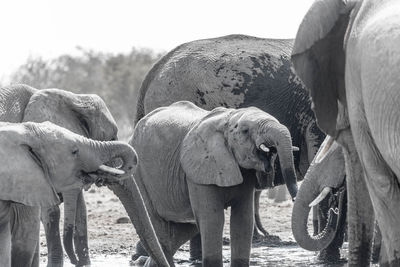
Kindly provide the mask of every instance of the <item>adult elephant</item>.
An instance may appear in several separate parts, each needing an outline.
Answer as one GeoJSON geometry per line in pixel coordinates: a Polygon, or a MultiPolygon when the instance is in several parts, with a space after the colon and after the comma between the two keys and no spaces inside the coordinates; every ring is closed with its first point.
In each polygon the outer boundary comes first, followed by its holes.
{"type": "Polygon", "coordinates": [[[275,175],[274,164],[277,155],[279,155],[282,175],[291,196],[295,198],[297,191],[296,176],[292,151],[292,142],[289,130],[270,115],[257,108],[228,109],[220,107],[208,112],[187,101],[180,101],[169,106],[156,109],[139,121],[129,142],[136,150],[141,161],[136,172],[135,178],[142,194],[161,244],[170,263],[177,249],[196,234],[201,232],[202,254],[202,266],[222,266],[222,236],[224,221],[224,208],[231,206],[231,266],[248,266],[250,253],[254,219],[253,206],[255,184],[262,186],[274,184],[275,175]]]}
{"type": "MultiPolygon", "coordinates": [[[[11,237],[12,225],[23,218],[23,214],[13,214],[12,209],[12,203],[17,202],[37,210],[33,206],[44,207],[59,204],[58,193],[68,192],[72,190],[81,190],[84,186],[89,185],[101,179],[108,183],[113,182],[118,182],[122,174],[129,178],[134,173],[137,163],[137,156],[132,147],[125,143],[116,141],[112,142],[102,142],[88,139],[49,122],[39,123],[28,122],[15,124],[9,123],[0,123],[0,182],[0,265],[5,267],[14,266],[23,266],[23,262],[15,261],[11,262],[11,245],[14,241],[11,237]],[[118,158],[122,159],[121,168],[117,169],[106,165],[118,158]]],[[[36,239],[25,238],[24,248],[37,247],[39,235],[39,214],[31,219],[31,230],[36,239]]],[[[19,251],[22,257],[24,251],[19,251]]]]}
{"type": "MultiPolygon", "coordinates": [[[[102,99],[96,95],[76,94],[67,91],[56,89],[48,89],[40,90],[24,85],[13,85],[0,89],[0,121],[14,122],[31,121],[37,122],[50,121],[68,129],[78,134],[98,140],[113,140],[117,138],[117,126],[111,114],[102,99]]],[[[82,191],[76,189],[63,193],[65,211],[64,228],[64,247],[73,264],[81,265],[90,264],[88,251],[86,221],[86,209],[82,191]],[[74,251],[74,244],[78,256],[77,260],[74,251]],[[75,236],[73,239],[73,231],[75,236]]],[[[15,203],[12,207],[12,212],[21,215],[16,217],[25,219],[12,224],[13,239],[12,260],[23,266],[39,266],[38,246],[27,246],[26,239],[37,240],[35,234],[31,232],[31,227],[39,227],[39,224],[32,224],[36,215],[40,210],[15,203]]],[[[48,266],[63,266],[63,252],[59,232],[59,222],[60,212],[57,205],[43,209],[41,218],[45,229],[48,248],[48,266]]],[[[125,181],[133,192],[131,197],[125,197],[126,188],[123,184],[111,186],[119,198],[124,199],[123,205],[130,207],[130,213],[143,212],[141,205],[141,198],[137,196],[136,187],[132,181],[125,181]]],[[[145,231],[147,225],[134,221],[138,231],[145,231]]],[[[156,258],[162,263],[162,253],[158,252],[156,258]]],[[[150,247],[157,250],[156,242],[150,247]]]]}
{"type": "Polygon", "coordinates": [[[344,147],[346,164],[349,210],[348,214],[349,246],[349,266],[364,266],[369,264],[370,252],[370,243],[374,222],[373,209],[382,232],[383,251],[380,262],[382,266],[400,266],[400,260],[400,230],[398,226],[400,222],[400,190],[399,186],[400,168],[400,147],[398,138],[400,111],[398,105],[400,98],[398,67],[400,63],[399,35],[400,31],[400,2],[393,0],[371,1],[372,0],[358,1],[323,0],[314,2],[299,28],[293,50],[292,58],[296,72],[310,90],[318,123],[321,129],[338,141],[344,147]]]}
{"type": "MultiPolygon", "coordinates": [[[[237,108],[255,106],[272,115],[288,128],[291,134],[293,145],[300,148],[299,152],[294,152],[294,160],[298,178],[302,179],[325,135],[317,128],[308,93],[291,68],[290,55],[294,41],[290,39],[265,39],[242,35],[230,35],[222,37],[195,41],[183,44],[168,53],[156,63],[145,77],[139,92],[135,122],[139,121],[143,116],[158,107],[169,105],[177,101],[184,100],[190,101],[207,110],[222,106],[230,108],[237,108]]],[[[276,177],[281,177],[278,163],[276,177]]],[[[192,243],[199,244],[200,237],[196,238],[192,243]]],[[[255,199],[256,205],[260,199],[255,199]]]]}

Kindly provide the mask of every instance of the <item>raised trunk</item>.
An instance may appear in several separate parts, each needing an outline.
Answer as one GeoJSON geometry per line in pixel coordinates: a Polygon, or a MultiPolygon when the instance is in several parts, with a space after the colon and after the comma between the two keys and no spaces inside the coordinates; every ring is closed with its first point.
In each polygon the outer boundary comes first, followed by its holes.
{"type": "Polygon", "coordinates": [[[73,240],[76,216],[77,206],[78,197],[81,192],[80,188],[79,189],[71,190],[63,193],[64,205],[64,225],[63,240],[64,248],[72,264],[77,264],[78,262],[74,251],[73,240]]]}
{"type": "Polygon", "coordinates": [[[157,263],[160,266],[170,266],[166,258],[162,248],[159,242],[148,213],[146,208],[144,202],[136,183],[133,178],[123,180],[123,184],[118,184],[110,185],[109,187],[118,197],[123,205],[129,216],[146,250],[157,263]]]}
{"type": "Polygon", "coordinates": [[[113,167],[117,167],[121,170],[124,171],[126,176],[133,175],[136,168],[137,162],[137,157],[136,153],[132,147],[128,144],[124,142],[116,141],[110,141],[102,142],[92,141],[92,148],[98,151],[97,155],[98,154],[101,164],[115,164],[115,160],[120,159],[122,160],[122,166],[110,166],[113,167]]]}

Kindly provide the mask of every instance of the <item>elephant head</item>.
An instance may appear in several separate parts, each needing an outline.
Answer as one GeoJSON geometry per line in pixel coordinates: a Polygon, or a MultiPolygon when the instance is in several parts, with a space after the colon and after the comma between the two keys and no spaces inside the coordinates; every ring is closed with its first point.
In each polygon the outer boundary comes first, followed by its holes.
{"type": "Polygon", "coordinates": [[[349,127],[345,89],[345,48],[348,36],[347,35],[354,19],[354,11],[352,16],[352,11],[360,7],[357,1],[350,1],[334,0],[332,1],[315,1],[300,25],[292,52],[292,61],[296,73],[310,91],[313,102],[313,109],[315,113],[319,127],[326,133],[336,138],[339,130],[349,127]]]}
{"type": "Polygon", "coordinates": [[[99,178],[112,182],[118,181],[119,179],[133,175],[137,162],[136,152],[127,144],[117,141],[101,142],[88,139],[49,122],[39,123],[28,122],[20,124],[2,123],[0,130],[2,171],[0,176],[3,180],[1,190],[2,200],[9,200],[32,206],[46,206],[58,204],[59,200],[57,194],[77,189],[94,182],[99,178]],[[122,158],[123,165],[118,169],[106,165],[116,158],[122,158]]]}
{"type": "MultiPolygon", "coordinates": [[[[43,122],[47,120],[72,131],[76,133],[92,139],[105,141],[117,139],[117,126],[114,119],[103,100],[99,96],[92,94],[76,94],[64,90],[56,89],[42,89],[34,92],[25,107],[23,117],[23,121],[43,122]]],[[[84,209],[84,207],[78,206],[78,197],[81,191],[76,189],[62,193],[63,197],[65,210],[64,215],[64,247],[71,261],[75,264],[76,258],[73,249],[73,234],[77,209],[84,209]]],[[[84,227],[78,224],[78,227],[84,227]]]]}
{"type": "MultiPolygon", "coordinates": [[[[237,185],[243,182],[241,168],[256,170],[258,179],[266,178],[273,179],[275,158],[279,156],[282,173],[288,189],[293,199],[296,197],[297,191],[296,177],[293,160],[291,137],[289,130],[273,117],[257,108],[245,108],[236,110],[223,108],[216,108],[203,118],[190,130],[182,142],[181,159],[181,164],[188,178],[199,184],[213,184],[224,187],[237,185]]],[[[259,180],[259,184],[271,184],[271,182],[259,180]]]]}
{"type": "Polygon", "coordinates": [[[338,224],[340,220],[339,216],[343,216],[343,198],[339,196],[338,210],[329,210],[328,215],[328,222],[322,232],[315,236],[310,236],[307,227],[307,221],[310,210],[310,208],[316,205],[324,199],[329,193],[342,187],[345,183],[345,163],[342,149],[331,137],[327,137],[321,146],[317,154],[311,164],[307,172],[304,180],[300,188],[293,208],[292,219],[292,229],[294,237],[300,246],[308,250],[319,251],[327,247],[332,241],[335,236],[338,224]]]}

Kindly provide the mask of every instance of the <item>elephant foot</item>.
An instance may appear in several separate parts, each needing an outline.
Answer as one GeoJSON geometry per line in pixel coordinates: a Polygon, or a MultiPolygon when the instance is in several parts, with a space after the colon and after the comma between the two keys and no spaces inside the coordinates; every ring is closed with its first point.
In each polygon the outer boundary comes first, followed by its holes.
{"type": "Polygon", "coordinates": [[[133,259],[134,256],[137,255],[136,253],[133,257],[132,255],[132,260],[130,262],[130,266],[145,266],[146,263],[149,258],[148,256],[142,256],[138,255],[136,259],[133,259]]]}
{"type": "Polygon", "coordinates": [[[139,240],[136,244],[136,253],[132,255],[131,260],[133,262],[134,262],[140,258],[142,256],[148,257],[149,256],[147,252],[139,240]]]}
{"type": "Polygon", "coordinates": [[[318,256],[318,260],[324,263],[336,263],[341,261],[340,249],[338,248],[335,248],[331,249],[324,249],[319,252],[318,256]]]}

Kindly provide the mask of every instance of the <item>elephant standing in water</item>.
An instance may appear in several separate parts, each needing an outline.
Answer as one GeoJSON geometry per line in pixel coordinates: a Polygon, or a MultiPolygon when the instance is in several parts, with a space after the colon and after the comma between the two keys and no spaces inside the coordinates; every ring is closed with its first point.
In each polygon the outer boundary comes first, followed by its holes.
{"type": "MultiPolygon", "coordinates": [[[[56,89],[48,89],[38,90],[26,85],[14,85],[0,88],[0,121],[15,122],[31,121],[35,122],[50,121],[75,133],[98,140],[117,140],[117,126],[111,114],[102,99],[96,95],[76,94],[67,91],[56,89]]],[[[64,226],[64,247],[73,264],[85,265],[90,263],[87,239],[86,207],[81,190],[74,189],[62,194],[64,202],[65,213],[64,226]],[[75,257],[74,245],[78,258],[75,257]]],[[[39,266],[38,245],[32,245],[25,240],[37,240],[37,236],[30,229],[39,227],[39,222],[34,219],[40,211],[36,208],[23,205],[13,202],[11,212],[24,217],[24,221],[16,221],[12,226],[13,240],[12,257],[13,265],[18,263],[22,266],[39,266]]],[[[60,211],[58,205],[42,208],[41,218],[45,229],[48,249],[48,266],[63,266],[63,252],[60,239],[59,228],[60,211]]],[[[130,215],[137,213],[143,213],[142,201],[133,182],[129,180],[125,181],[126,185],[114,185],[110,187],[129,209],[130,215]],[[128,188],[133,192],[128,198],[125,192],[128,188]]],[[[148,226],[132,220],[139,231],[145,231],[148,226]]],[[[156,257],[161,263],[163,257],[161,249],[156,257]]],[[[157,251],[157,241],[149,249],[157,251]]]]}
{"type": "MultiPolygon", "coordinates": [[[[237,108],[253,106],[257,107],[273,116],[289,129],[292,137],[293,145],[301,149],[294,152],[294,160],[298,178],[302,180],[325,135],[317,128],[308,93],[291,68],[290,55],[294,40],[286,39],[265,39],[242,35],[230,35],[222,37],[195,41],[183,44],[168,53],[154,65],[145,78],[140,89],[137,106],[136,122],[140,120],[144,115],[159,107],[169,105],[177,101],[184,100],[190,101],[207,110],[222,106],[229,108],[237,108]]],[[[277,185],[282,184],[282,178],[279,163],[276,168],[277,185]]],[[[192,257],[197,258],[201,255],[198,249],[191,249],[192,257]]],[[[199,246],[200,237],[193,239],[191,248],[199,246]]],[[[255,227],[255,234],[259,233],[255,227]]],[[[257,193],[258,199],[261,193],[257,193]]],[[[255,200],[256,205],[259,199],[255,200]]]]}
{"type": "Polygon", "coordinates": [[[129,142],[136,150],[141,161],[135,175],[137,183],[147,207],[156,232],[169,262],[173,263],[173,256],[179,247],[199,232],[201,233],[202,253],[202,266],[222,266],[222,236],[224,221],[224,208],[231,207],[231,266],[248,266],[252,238],[254,214],[253,209],[255,185],[263,186],[273,184],[275,178],[274,161],[279,155],[282,175],[291,196],[295,198],[297,191],[296,176],[293,157],[291,136],[289,130],[270,115],[257,108],[228,109],[220,107],[208,112],[187,101],[180,101],[169,106],[156,109],[139,121],[129,142]]]}
{"type": "Polygon", "coordinates": [[[400,142],[398,137],[400,130],[400,109],[398,104],[400,100],[400,78],[399,74],[400,58],[400,2],[393,0],[370,0],[358,1],[322,0],[315,2],[309,10],[299,28],[293,50],[292,59],[296,72],[311,92],[315,112],[320,128],[342,145],[344,149],[346,165],[348,201],[349,266],[364,266],[369,265],[374,218],[373,213],[382,231],[382,246],[380,262],[381,266],[400,266],[400,243],[400,183],[400,142]]]}
{"type": "MultiPolygon", "coordinates": [[[[59,204],[58,193],[68,192],[72,190],[81,190],[84,186],[89,185],[102,178],[106,183],[118,182],[122,174],[129,178],[136,170],[137,156],[132,147],[125,143],[116,141],[108,142],[103,142],[91,140],[71,132],[50,122],[38,123],[26,122],[28,123],[0,123],[0,205],[0,266],[6,267],[15,266],[31,266],[14,259],[11,263],[11,251],[14,240],[11,236],[12,225],[19,222],[21,218],[26,219],[22,213],[14,214],[12,210],[12,203],[16,202],[23,205],[31,206],[31,210],[35,210],[34,206],[45,207],[59,204]],[[122,159],[122,166],[118,170],[106,165],[118,158],[122,159]]],[[[39,238],[39,214],[30,217],[31,231],[36,239],[25,238],[25,247],[36,246],[39,238]]],[[[25,251],[17,251],[21,257],[25,251]]]]}

